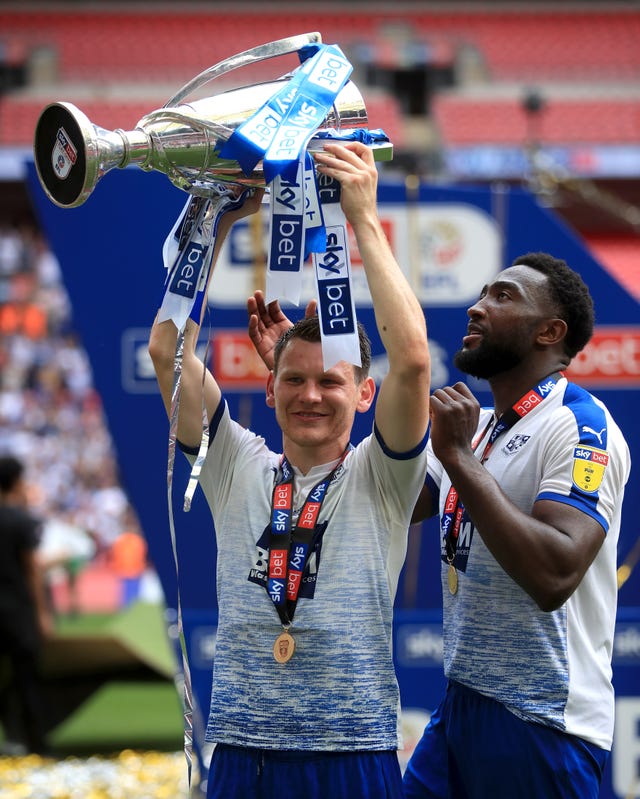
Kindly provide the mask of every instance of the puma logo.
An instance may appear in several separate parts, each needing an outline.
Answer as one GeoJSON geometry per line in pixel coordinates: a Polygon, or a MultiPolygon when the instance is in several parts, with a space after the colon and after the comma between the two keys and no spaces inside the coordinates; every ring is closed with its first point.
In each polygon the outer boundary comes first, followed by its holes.
{"type": "Polygon", "coordinates": [[[603,445],[602,436],[603,433],[606,429],[606,427],[601,429],[599,432],[596,431],[592,428],[587,426],[583,426],[582,429],[583,432],[592,433],[598,440],[601,446],[603,445]]]}

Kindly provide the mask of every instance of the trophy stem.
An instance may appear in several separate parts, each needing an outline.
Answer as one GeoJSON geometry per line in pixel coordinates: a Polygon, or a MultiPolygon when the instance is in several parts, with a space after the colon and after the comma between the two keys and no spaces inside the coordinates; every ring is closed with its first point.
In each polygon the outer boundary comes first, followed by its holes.
{"type": "Polygon", "coordinates": [[[144,168],[149,159],[152,146],[149,135],[143,130],[139,128],[129,131],[118,128],[112,132],[118,135],[122,141],[123,151],[121,162],[112,165],[119,168],[123,168],[131,164],[136,164],[144,168]]]}

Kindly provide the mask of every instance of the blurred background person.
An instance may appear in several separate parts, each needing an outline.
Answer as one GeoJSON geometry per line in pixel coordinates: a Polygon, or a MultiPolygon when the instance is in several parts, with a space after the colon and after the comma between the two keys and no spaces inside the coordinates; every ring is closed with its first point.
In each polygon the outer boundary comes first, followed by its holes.
{"type": "Polygon", "coordinates": [[[30,513],[27,507],[27,492],[23,463],[12,455],[0,457],[0,718],[5,734],[5,749],[6,753],[23,750],[43,754],[47,750],[44,723],[45,713],[39,675],[40,658],[43,639],[53,632],[51,612],[46,601],[45,584],[37,552],[40,541],[41,527],[40,521],[30,513]]]}
{"type": "Polygon", "coordinates": [[[147,568],[147,544],[141,533],[133,512],[129,511],[127,515],[127,525],[111,545],[109,555],[110,565],[120,582],[121,593],[120,600],[123,608],[140,599],[143,579],[147,568]]]}
{"type": "Polygon", "coordinates": [[[78,580],[82,572],[95,557],[98,547],[95,534],[81,526],[76,519],[72,510],[62,503],[52,508],[52,516],[43,520],[41,540],[39,547],[39,558],[46,580],[49,602],[55,612],[65,612],[72,616],[78,615],[82,611],[78,580]],[[62,592],[58,588],[63,588],[65,598],[64,607],[60,607],[59,596],[62,592]]]}

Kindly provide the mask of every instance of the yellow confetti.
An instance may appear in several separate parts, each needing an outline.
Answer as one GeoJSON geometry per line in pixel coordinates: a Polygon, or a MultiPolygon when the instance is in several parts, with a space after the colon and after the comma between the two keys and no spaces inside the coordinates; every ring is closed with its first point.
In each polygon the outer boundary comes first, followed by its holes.
{"type": "Polygon", "coordinates": [[[3,799],[112,799],[179,799],[188,797],[186,761],[183,753],[137,752],[127,750],[111,757],[92,756],[85,759],[74,757],[57,760],[35,756],[13,757],[0,757],[0,783],[3,787],[2,794],[3,799]]]}

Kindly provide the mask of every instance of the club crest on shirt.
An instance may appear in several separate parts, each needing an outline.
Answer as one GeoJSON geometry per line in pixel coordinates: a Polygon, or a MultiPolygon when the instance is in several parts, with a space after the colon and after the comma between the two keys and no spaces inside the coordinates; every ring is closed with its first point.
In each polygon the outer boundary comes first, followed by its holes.
{"type": "Polygon", "coordinates": [[[516,434],[503,446],[502,451],[505,455],[510,455],[514,454],[527,443],[531,436],[529,435],[516,434]]]}
{"type": "Polygon", "coordinates": [[[582,445],[574,448],[574,457],[572,477],[574,484],[583,491],[590,493],[594,493],[600,487],[609,458],[608,454],[602,450],[582,445]]]}

